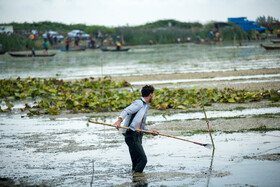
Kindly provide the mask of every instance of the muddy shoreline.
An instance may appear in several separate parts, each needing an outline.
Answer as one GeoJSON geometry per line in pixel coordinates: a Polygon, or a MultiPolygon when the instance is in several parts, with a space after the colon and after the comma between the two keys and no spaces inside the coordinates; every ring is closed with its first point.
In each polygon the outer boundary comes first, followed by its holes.
{"type": "MultiPolygon", "coordinates": [[[[146,81],[167,80],[194,79],[213,78],[220,77],[243,76],[255,75],[276,74],[280,74],[280,68],[272,68],[270,69],[259,69],[243,70],[229,71],[207,72],[181,73],[175,74],[162,74],[152,75],[134,76],[112,77],[113,80],[118,81],[122,81],[124,80],[130,82],[141,81],[145,82],[146,81]]],[[[279,89],[280,81],[276,81],[271,80],[266,82],[250,83],[240,83],[237,81],[218,81],[220,83],[217,85],[211,85],[211,83],[216,83],[217,81],[209,81],[205,82],[200,80],[199,83],[195,84],[196,82],[181,83],[177,83],[177,87],[184,87],[190,85],[191,88],[194,83],[196,88],[215,88],[222,89],[226,87],[234,88],[240,90],[246,89],[250,91],[259,90],[263,88],[266,89],[279,89]]],[[[155,85],[155,87],[161,87],[159,88],[168,87],[175,84],[162,84],[160,85],[155,85]]],[[[144,85],[132,86],[136,88],[142,88],[140,87],[144,85]]]]}
{"type": "Polygon", "coordinates": [[[112,79],[116,81],[120,81],[125,80],[129,82],[142,80],[140,81],[157,80],[176,79],[185,79],[204,78],[222,77],[231,76],[243,76],[250,75],[269,74],[273,74],[280,73],[280,68],[273,68],[269,69],[255,69],[245,70],[227,71],[207,72],[201,72],[187,73],[167,74],[146,75],[140,76],[128,76],[116,77],[112,77],[112,79]]]}

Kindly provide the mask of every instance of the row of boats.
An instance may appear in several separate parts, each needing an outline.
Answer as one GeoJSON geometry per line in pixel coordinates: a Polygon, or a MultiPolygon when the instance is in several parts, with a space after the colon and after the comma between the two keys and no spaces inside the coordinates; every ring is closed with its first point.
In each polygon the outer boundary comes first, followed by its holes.
{"type": "MultiPolygon", "coordinates": [[[[34,56],[32,53],[13,52],[8,52],[10,53],[7,53],[13,57],[51,57],[56,55],[56,53],[41,53],[37,54],[37,52],[34,56]]],[[[129,50],[131,48],[122,48],[118,50],[117,49],[105,48],[101,48],[102,51],[107,52],[124,52],[129,50]]],[[[60,51],[65,52],[70,52],[81,51],[85,51],[86,49],[85,47],[82,47],[78,48],[69,48],[67,51],[65,48],[61,48],[60,51]]]]}
{"type": "MultiPolygon", "coordinates": [[[[13,57],[51,57],[56,55],[56,53],[42,53],[33,55],[32,53],[28,53],[14,52],[9,52],[9,56],[10,55],[13,57]]],[[[118,49],[112,48],[101,48],[102,51],[107,52],[124,52],[129,50],[131,48],[121,48],[117,50],[118,49]]],[[[67,51],[65,48],[61,48],[60,51],[65,52],[83,51],[86,50],[86,47],[81,47],[77,48],[69,48],[67,51]]],[[[267,45],[261,44],[261,47],[265,48],[267,50],[280,50],[280,45],[267,45]]],[[[271,40],[272,43],[276,44],[280,44],[280,40],[271,40]]],[[[1,54],[5,54],[3,51],[1,54]]]]}

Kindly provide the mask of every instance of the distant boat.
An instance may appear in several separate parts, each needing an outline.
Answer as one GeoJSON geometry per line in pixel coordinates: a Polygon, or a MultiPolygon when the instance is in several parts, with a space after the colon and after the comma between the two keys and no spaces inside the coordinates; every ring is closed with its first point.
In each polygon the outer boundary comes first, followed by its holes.
{"type": "Polygon", "coordinates": [[[279,50],[280,48],[280,46],[269,46],[261,44],[262,48],[263,47],[267,50],[279,50]]]}
{"type": "Polygon", "coordinates": [[[0,51],[0,55],[4,55],[6,52],[7,51],[0,51]]]}
{"type": "Polygon", "coordinates": [[[107,52],[122,52],[127,51],[131,48],[122,48],[118,50],[116,49],[115,49],[101,48],[102,51],[107,52]]]}
{"type": "Polygon", "coordinates": [[[9,52],[10,55],[14,57],[47,57],[51,57],[56,55],[56,53],[42,54],[37,54],[34,56],[33,55],[32,53],[21,53],[9,52]]]}
{"type": "Polygon", "coordinates": [[[271,42],[276,43],[280,43],[280,39],[276,40],[271,40],[271,42]]]}

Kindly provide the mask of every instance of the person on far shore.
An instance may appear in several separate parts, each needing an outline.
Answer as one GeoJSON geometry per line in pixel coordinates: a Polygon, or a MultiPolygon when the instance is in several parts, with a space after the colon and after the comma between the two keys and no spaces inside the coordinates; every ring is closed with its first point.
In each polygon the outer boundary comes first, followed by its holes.
{"type": "Polygon", "coordinates": [[[69,51],[69,46],[71,41],[69,37],[67,37],[66,42],[66,46],[65,47],[66,51],[69,51]]]}
{"type": "Polygon", "coordinates": [[[75,40],[74,44],[75,42],[75,48],[77,48],[78,50],[79,46],[79,38],[77,37],[76,36],[75,40]]]}
{"type": "Polygon", "coordinates": [[[91,37],[90,44],[90,46],[93,50],[95,47],[95,41],[94,37],[91,37]]]}
{"type": "Polygon", "coordinates": [[[116,43],[116,49],[118,52],[121,48],[121,44],[118,40],[116,43]]]}
{"type": "Polygon", "coordinates": [[[44,54],[48,54],[48,44],[46,38],[43,43],[44,50],[44,54]]]}
{"type": "Polygon", "coordinates": [[[35,49],[33,48],[31,49],[32,55],[32,56],[36,56],[35,49]]]}

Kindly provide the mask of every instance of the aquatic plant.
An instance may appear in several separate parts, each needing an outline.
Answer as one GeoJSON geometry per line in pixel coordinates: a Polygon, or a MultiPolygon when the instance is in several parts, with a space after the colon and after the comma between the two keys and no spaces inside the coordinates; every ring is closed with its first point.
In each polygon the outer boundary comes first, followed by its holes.
{"type": "MultiPolygon", "coordinates": [[[[27,112],[30,116],[43,114],[58,115],[62,111],[69,111],[73,113],[89,113],[94,112],[117,111],[123,109],[141,96],[139,91],[135,92],[126,90],[119,90],[119,88],[130,87],[129,83],[125,81],[119,82],[112,81],[110,78],[98,79],[91,78],[73,81],[64,81],[53,78],[49,79],[33,78],[24,79],[18,78],[14,79],[0,80],[0,100],[5,103],[6,109],[0,108],[0,112],[8,112],[12,109],[14,101],[19,100],[33,99],[36,100],[35,106],[31,107],[27,104],[20,110],[23,112],[27,112]]],[[[199,107],[200,104],[209,105],[212,103],[240,103],[258,101],[265,99],[271,100],[272,102],[280,100],[280,93],[276,90],[262,90],[256,91],[236,90],[232,88],[224,88],[223,90],[215,89],[209,89],[203,88],[199,89],[195,88],[191,89],[175,89],[163,88],[155,91],[153,102],[151,104],[153,108],[164,110],[171,108],[172,109],[185,109],[193,107],[199,107]]]]}
{"type": "Polygon", "coordinates": [[[35,98],[41,98],[34,107],[26,107],[20,110],[23,111],[30,110],[30,115],[49,114],[59,114],[59,110],[69,110],[73,112],[114,111],[119,107],[124,107],[127,101],[126,96],[129,95],[124,92],[119,94],[117,90],[109,90],[130,86],[128,82],[124,81],[116,83],[110,79],[93,79],[93,78],[76,81],[66,81],[55,79],[51,79],[29,78],[25,79],[17,78],[18,79],[0,80],[0,98],[6,100],[6,105],[9,109],[1,110],[1,112],[6,112],[10,111],[12,107],[10,103],[15,100],[21,100],[35,98]],[[34,109],[45,110],[42,112],[34,112],[34,109]],[[110,102],[112,98],[117,101],[110,102]],[[110,103],[110,107],[108,107],[108,103],[110,103]]]}
{"type": "Polygon", "coordinates": [[[199,104],[224,103],[241,103],[248,102],[259,101],[263,99],[268,99],[272,101],[279,101],[280,95],[276,90],[264,90],[256,91],[236,90],[232,88],[224,88],[223,90],[202,88],[200,89],[192,88],[194,89],[178,89],[172,90],[167,88],[156,90],[155,98],[153,104],[156,108],[161,109],[173,108],[174,109],[187,109],[187,108],[199,106],[199,104]]]}

